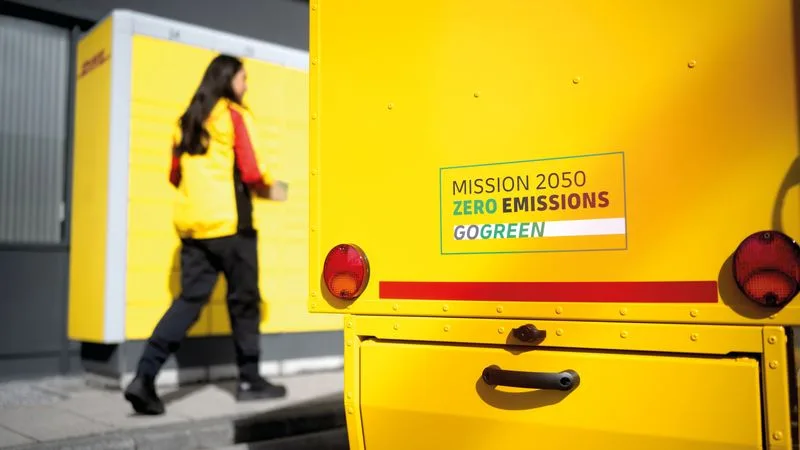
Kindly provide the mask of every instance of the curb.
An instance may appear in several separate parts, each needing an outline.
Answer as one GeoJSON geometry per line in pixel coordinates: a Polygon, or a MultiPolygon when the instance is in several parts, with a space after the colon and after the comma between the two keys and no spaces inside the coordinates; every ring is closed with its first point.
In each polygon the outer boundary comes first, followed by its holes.
{"type": "Polygon", "coordinates": [[[271,411],[253,416],[229,416],[185,423],[137,429],[119,430],[92,436],[22,445],[8,448],[7,450],[173,450],[212,449],[246,443],[289,438],[332,430],[345,427],[346,420],[344,412],[343,399],[334,403],[328,402],[290,407],[284,410],[271,411]]]}
{"type": "Polygon", "coordinates": [[[318,432],[254,443],[240,444],[216,450],[285,450],[289,449],[294,450],[350,450],[347,432],[343,427],[335,429],[318,432]]]}

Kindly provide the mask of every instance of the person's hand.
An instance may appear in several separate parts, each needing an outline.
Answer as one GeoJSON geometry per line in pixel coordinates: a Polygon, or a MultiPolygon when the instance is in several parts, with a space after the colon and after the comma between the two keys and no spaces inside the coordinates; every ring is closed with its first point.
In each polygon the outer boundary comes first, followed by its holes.
{"type": "Polygon", "coordinates": [[[259,185],[257,186],[251,186],[251,190],[258,198],[267,199],[269,198],[270,194],[270,187],[267,185],[259,185]]]}
{"type": "Polygon", "coordinates": [[[288,196],[288,186],[286,182],[276,181],[270,185],[266,185],[255,188],[255,193],[258,197],[269,200],[276,201],[286,201],[288,196]]]}
{"type": "Polygon", "coordinates": [[[286,201],[288,197],[288,184],[284,182],[280,181],[276,181],[270,185],[269,188],[268,199],[275,201],[286,201]]]}

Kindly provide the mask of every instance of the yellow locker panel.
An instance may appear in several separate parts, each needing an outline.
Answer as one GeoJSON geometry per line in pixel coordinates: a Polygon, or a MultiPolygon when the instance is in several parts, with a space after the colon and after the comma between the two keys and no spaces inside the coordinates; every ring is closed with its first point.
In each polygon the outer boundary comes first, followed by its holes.
{"type": "MultiPolygon", "coordinates": [[[[132,42],[131,124],[129,185],[126,330],[128,339],[145,339],[179,291],[179,241],[172,227],[172,203],[174,190],[167,180],[173,126],[194,92],[207,65],[218,52],[208,49],[136,34],[132,42]]],[[[256,59],[245,59],[249,89],[245,102],[255,116],[257,129],[254,133],[258,148],[266,157],[275,176],[290,183],[290,199],[285,204],[257,200],[254,209],[260,224],[259,250],[263,301],[262,332],[316,331],[341,328],[341,321],[334,317],[313,317],[306,311],[308,264],[308,215],[307,92],[307,73],[256,59]]],[[[225,299],[225,284],[222,275],[209,306],[190,334],[196,336],[230,334],[230,328],[225,299]]]]}
{"type": "Polygon", "coordinates": [[[97,25],[81,39],[77,46],[76,73],[72,208],[71,219],[70,266],[68,305],[68,335],[70,339],[88,342],[100,342],[104,340],[106,265],[106,248],[110,134],[111,82],[112,37],[113,19],[108,18],[97,25]]]}

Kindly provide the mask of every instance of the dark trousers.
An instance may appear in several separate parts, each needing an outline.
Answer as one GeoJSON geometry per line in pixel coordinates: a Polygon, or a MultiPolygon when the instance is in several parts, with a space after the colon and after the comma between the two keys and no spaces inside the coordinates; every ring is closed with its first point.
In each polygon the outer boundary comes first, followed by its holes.
{"type": "Polygon", "coordinates": [[[255,232],[244,232],[234,236],[199,240],[189,239],[183,240],[180,252],[181,276],[181,292],[158,323],[150,338],[139,362],[137,373],[145,377],[155,377],[168,357],[177,350],[188,330],[197,320],[203,307],[207,304],[220,272],[224,274],[227,284],[227,303],[240,376],[246,378],[257,376],[260,351],[260,294],[258,282],[257,239],[255,232]]]}

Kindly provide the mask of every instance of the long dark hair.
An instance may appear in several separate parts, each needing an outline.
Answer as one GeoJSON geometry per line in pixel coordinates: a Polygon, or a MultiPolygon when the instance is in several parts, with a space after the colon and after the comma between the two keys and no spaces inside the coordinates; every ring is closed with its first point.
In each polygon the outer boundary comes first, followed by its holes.
{"type": "Polygon", "coordinates": [[[179,155],[185,152],[191,155],[204,154],[207,150],[209,134],[205,128],[204,123],[219,100],[225,98],[237,103],[241,102],[234,92],[232,86],[232,80],[242,67],[242,61],[236,57],[220,54],[209,64],[196,91],[184,113],[180,118],[180,125],[182,132],[181,141],[174,151],[179,155]]]}

